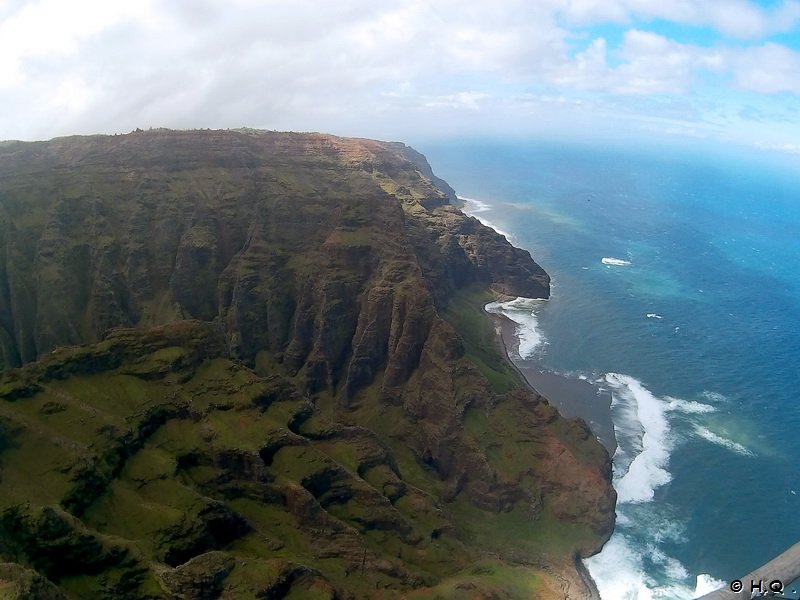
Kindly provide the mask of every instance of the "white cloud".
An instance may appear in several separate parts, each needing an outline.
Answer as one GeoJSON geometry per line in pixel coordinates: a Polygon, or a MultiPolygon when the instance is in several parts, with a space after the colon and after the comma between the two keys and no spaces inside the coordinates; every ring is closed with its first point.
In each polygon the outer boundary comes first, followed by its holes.
{"type": "Polygon", "coordinates": [[[693,74],[693,66],[695,62],[696,50],[688,46],[671,41],[662,36],[638,30],[630,30],[625,34],[620,54],[626,62],[616,70],[616,85],[622,93],[675,93],[684,91],[689,85],[693,74]]]}
{"type": "Polygon", "coordinates": [[[609,75],[611,71],[607,63],[607,50],[605,38],[595,38],[584,51],[578,53],[569,63],[559,66],[558,70],[553,75],[553,80],[555,84],[586,89],[607,88],[609,75]]]}
{"type": "Polygon", "coordinates": [[[718,27],[742,37],[795,24],[800,14],[798,1],[785,2],[770,11],[741,0],[506,0],[501,4],[472,0],[398,0],[389,4],[367,0],[269,0],[139,0],[127,4],[97,0],[0,2],[0,137],[43,138],[78,132],[121,131],[150,126],[193,127],[234,127],[243,125],[284,129],[323,129],[367,135],[418,129],[463,118],[466,127],[502,122],[516,128],[535,125],[556,111],[571,118],[589,119],[594,111],[630,116],[663,115],[697,103],[686,100],[704,86],[706,72],[746,93],[799,93],[798,53],[776,44],[706,48],[683,44],[648,31],[637,19],[659,18],[718,27]],[[619,47],[599,37],[587,40],[566,25],[577,22],[631,22],[619,47]],[[646,103],[643,99],[664,97],[669,101],[646,103]]]}
{"type": "Polygon", "coordinates": [[[558,84],[619,94],[681,94],[706,85],[705,73],[713,73],[720,77],[731,79],[737,88],[760,94],[787,92],[800,95],[800,53],[777,43],[768,43],[758,46],[735,48],[721,46],[710,48],[678,43],[655,33],[634,29],[626,31],[616,55],[620,62],[616,67],[610,66],[606,41],[601,38],[594,39],[585,50],[576,54],[572,60],[564,63],[553,79],[558,84]]]}
{"type": "Polygon", "coordinates": [[[734,78],[737,86],[745,90],[767,94],[786,92],[800,94],[800,53],[774,43],[768,43],[761,46],[732,53],[730,60],[733,66],[734,78]]]}
{"type": "Polygon", "coordinates": [[[570,61],[566,62],[554,77],[556,84],[598,90],[618,94],[676,94],[684,92],[691,86],[696,70],[713,61],[703,57],[707,50],[677,43],[657,34],[634,29],[626,32],[620,48],[616,53],[621,63],[613,67],[609,64],[607,44],[603,38],[594,39],[584,52],[580,52],[570,61]]]}
{"type": "Polygon", "coordinates": [[[772,8],[765,8],[746,0],[564,0],[559,5],[561,14],[567,19],[576,23],[588,23],[609,22],[630,24],[638,20],[660,19],[686,25],[712,28],[728,36],[744,39],[759,39],[773,34],[793,30],[800,22],[800,0],[784,0],[772,8]]]}
{"type": "Polygon", "coordinates": [[[800,144],[792,143],[777,143],[779,144],[764,142],[757,142],[756,145],[760,148],[767,150],[775,150],[786,153],[800,155],[800,144]]]}
{"type": "Polygon", "coordinates": [[[0,137],[66,134],[93,120],[96,130],[122,130],[146,125],[213,126],[319,127],[336,115],[349,123],[357,121],[356,114],[381,113],[380,92],[393,89],[402,82],[415,82],[421,105],[436,95],[465,106],[477,106],[468,82],[481,77],[503,81],[535,79],[543,61],[557,61],[564,51],[563,34],[544,9],[531,9],[521,0],[508,3],[509,11],[500,11],[483,3],[448,0],[436,4],[415,0],[386,4],[357,0],[302,3],[276,0],[266,3],[242,0],[230,4],[207,0],[149,3],[136,10],[124,10],[98,0],[81,0],[67,4],[52,0],[43,0],[14,10],[0,26],[0,100],[8,110],[0,118],[0,137]]]}
{"type": "MultiPolygon", "coordinates": [[[[23,80],[26,61],[35,65],[37,60],[53,61],[77,53],[86,39],[125,20],[140,16],[147,3],[117,3],[100,0],[82,0],[68,3],[55,0],[41,0],[24,4],[0,23],[0,89],[9,87],[23,80]]],[[[5,4],[1,7],[8,11],[10,7],[5,4]]]]}

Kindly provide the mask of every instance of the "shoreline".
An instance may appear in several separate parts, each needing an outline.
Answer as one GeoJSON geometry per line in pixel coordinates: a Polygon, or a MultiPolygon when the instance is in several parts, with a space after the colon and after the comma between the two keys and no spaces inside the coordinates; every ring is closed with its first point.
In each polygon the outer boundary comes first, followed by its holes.
{"type": "Polygon", "coordinates": [[[616,449],[616,441],[613,422],[611,418],[611,394],[590,381],[577,378],[571,378],[537,366],[534,360],[512,358],[512,352],[519,347],[519,339],[516,333],[516,323],[501,314],[489,313],[482,307],[483,312],[494,324],[497,341],[508,363],[518,374],[526,386],[557,409],[564,418],[581,418],[587,425],[612,457],[616,449]]]}
{"type": "MultiPolygon", "coordinates": [[[[512,357],[512,353],[518,356],[520,341],[517,331],[517,324],[503,314],[487,312],[484,304],[481,309],[494,326],[496,341],[506,361],[518,375],[524,386],[556,408],[563,417],[570,419],[579,418],[585,423],[607,451],[610,458],[614,455],[617,447],[615,431],[611,413],[611,392],[587,380],[569,377],[544,369],[533,360],[512,357]]],[[[570,575],[573,582],[580,582],[582,586],[580,600],[602,600],[598,587],[581,556],[576,553],[573,557],[573,571],[570,575]]],[[[474,214],[488,210],[490,205],[473,199],[456,196],[461,203],[460,210],[469,216],[476,218],[485,225],[497,230],[492,224],[474,214]],[[469,203],[473,203],[478,210],[469,210],[469,203]]],[[[570,595],[567,585],[565,600],[579,600],[570,595]]],[[[509,235],[499,232],[508,239],[509,235]]]]}
{"type": "MultiPolygon", "coordinates": [[[[569,419],[578,418],[584,421],[612,457],[616,449],[616,441],[610,407],[611,403],[611,394],[588,381],[567,377],[554,372],[537,368],[534,362],[521,359],[519,365],[509,350],[519,348],[519,339],[516,333],[516,323],[501,314],[487,312],[484,305],[481,309],[494,325],[497,342],[507,362],[520,377],[523,385],[555,407],[562,416],[569,419]]],[[[576,554],[573,558],[574,566],[578,579],[584,586],[583,600],[602,600],[597,585],[580,556],[576,554]]]]}

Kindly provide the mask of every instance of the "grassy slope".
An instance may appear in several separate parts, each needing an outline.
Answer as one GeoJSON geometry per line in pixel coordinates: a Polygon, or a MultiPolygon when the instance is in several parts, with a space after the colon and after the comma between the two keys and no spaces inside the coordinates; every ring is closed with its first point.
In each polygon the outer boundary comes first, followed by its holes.
{"type": "MultiPolygon", "coordinates": [[[[449,504],[438,501],[443,483],[411,454],[391,429],[393,406],[384,407],[379,415],[356,411],[342,419],[367,425],[392,448],[396,466],[373,459],[380,446],[368,431],[348,429],[339,436],[332,402],[323,393],[315,399],[319,410],[298,427],[296,415],[304,411],[308,400],[292,392],[291,380],[259,375],[222,357],[184,368],[173,367],[189,350],[170,345],[116,369],[45,381],[33,397],[0,401],[0,422],[3,433],[1,510],[4,515],[5,558],[35,566],[72,598],[164,596],[175,570],[164,562],[184,562],[169,555],[189,538],[196,546],[191,554],[222,548],[237,561],[221,586],[225,597],[253,597],[254,590],[276,584],[290,565],[310,565],[320,573],[300,576],[291,588],[325,597],[332,585],[362,597],[391,596],[401,590],[417,589],[416,597],[463,597],[464,590],[491,591],[500,597],[521,598],[554,585],[551,577],[536,567],[556,555],[570,555],[587,531],[562,524],[544,509],[535,521],[525,505],[501,514],[479,509],[461,495],[449,504]],[[12,536],[9,515],[20,507],[30,522],[48,505],[80,517],[73,530],[50,545],[27,546],[18,533],[12,536]],[[112,561],[98,572],[60,573],[47,549],[68,547],[75,554],[90,543],[125,554],[123,560],[112,561]],[[218,501],[247,522],[249,529],[228,540],[202,534],[202,509],[218,501]],[[147,431],[136,448],[119,453],[119,439],[129,439],[156,410],[171,409],[147,431]],[[333,470],[337,481],[311,499],[306,491],[315,476],[333,470]],[[258,453],[275,441],[277,446],[266,468],[258,453]],[[87,488],[81,480],[88,472],[99,474],[101,484],[87,488]],[[78,510],[66,500],[78,491],[83,502],[78,510]]],[[[486,447],[496,467],[512,476],[523,462],[506,454],[525,443],[513,436],[514,405],[506,401],[491,411],[469,412],[465,424],[486,447]]],[[[490,322],[479,314],[481,296],[473,293],[454,302],[456,320],[462,323],[477,315],[464,340],[492,339],[490,322]]],[[[491,345],[470,348],[506,388],[519,385],[491,345]]],[[[48,533],[33,529],[40,543],[48,533]]]]}

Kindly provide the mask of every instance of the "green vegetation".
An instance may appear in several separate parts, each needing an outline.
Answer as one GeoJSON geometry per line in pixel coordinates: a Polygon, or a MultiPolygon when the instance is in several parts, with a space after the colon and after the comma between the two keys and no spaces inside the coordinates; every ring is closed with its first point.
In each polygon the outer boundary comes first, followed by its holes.
{"type": "Polygon", "coordinates": [[[460,289],[449,301],[443,315],[458,331],[464,343],[466,356],[475,364],[497,393],[505,393],[520,386],[519,376],[503,355],[498,343],[498,335],[494,330],[492,323],[482,308],[494,299],[491,293],[482,288],[460,289]]]}
{"type": "Polygon", "coordinates": [[[65,138],[41,144],[0,144],[0,395],[0,598],[108,599],[204,598],[529,598],[561,594],[578,579],[572,568],[575,553],[593,553],[610,533],[614,513],[607,454],[585,429],[560,418],[553,408],[525,388],[497,345],[497,335],[482,308],[495,292],[535,297],[547,293],[548,277],[527,254],[446,203],[452,191],[433,175],[423,156],[401,145],[312,134],[153,131],[115,137],[65,138]]]}

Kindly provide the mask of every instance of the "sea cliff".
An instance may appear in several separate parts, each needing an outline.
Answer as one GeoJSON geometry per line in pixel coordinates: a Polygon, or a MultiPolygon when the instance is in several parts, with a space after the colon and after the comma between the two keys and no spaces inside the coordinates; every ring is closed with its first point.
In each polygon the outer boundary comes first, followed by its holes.
{"type": "Polygon", "coordinates": [[[310,134],[239,131],[155,131],[118,136],[71,137],[36,143],[7,142],[0,145],[0,402],[0,581],[20,597],[46,593],[55,598],[370,597],[588,597],[574,566],[574,557],[595,553],[613,530],[614,496],[608,455],[582,422],[562,419],[543,397],[526,388],[498,348],[481,305],[496,294],[546,298],[550,279],[528,254],[453,206],[454,191],[434,175],[424,156],[402,144],[310,134]]]}

